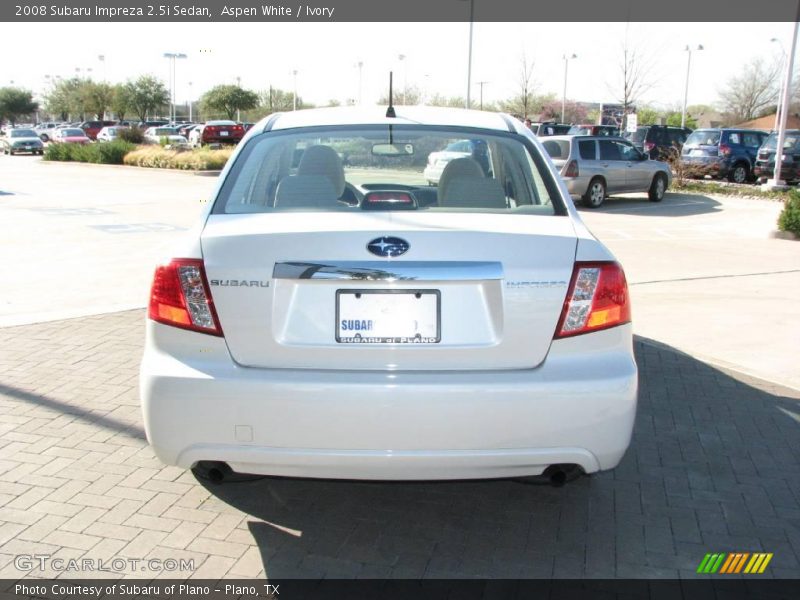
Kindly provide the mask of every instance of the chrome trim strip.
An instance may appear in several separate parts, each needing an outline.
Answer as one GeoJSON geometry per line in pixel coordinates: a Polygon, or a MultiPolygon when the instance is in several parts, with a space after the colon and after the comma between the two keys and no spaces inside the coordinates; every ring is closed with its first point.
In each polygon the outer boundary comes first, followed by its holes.
{"type": "Polygon", "coordinates": [[[288,262],[276,263],[273,272],[273,279],[307,280],[382,281],[464,281],[497,280],[503,279],[503,270],[500,262],[461,262],[451,261],[411,262],[361,262],[339,261],[334,263],[288,262]]]}

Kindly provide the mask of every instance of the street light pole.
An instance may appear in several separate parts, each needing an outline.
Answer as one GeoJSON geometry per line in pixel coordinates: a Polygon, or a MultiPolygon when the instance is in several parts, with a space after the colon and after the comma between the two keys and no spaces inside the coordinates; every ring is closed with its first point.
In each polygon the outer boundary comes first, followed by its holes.
{"type": "Polygon", "coordinates": [[[164,53],[162,57],[169,59],[170,71],[170,96],[171,100],[170,113],[170,122],[174,122],[175,118],[175,105],[176,83],[175,71],[176,69],[176,59],[183,59],[187,58],[187,55],[183,53],[164,53]]]}
{"type": "MultiPolygon", "coordinates": [[[[781,178],[781,173],[783,158],[783,148],[785,137],[785,132],[791,94],[791,86],[793,71],[795,53],[797,44],[798,28],[800,25],[796,20],[794,27],[791,48],[787,58],[782,89],[782,102],[776,147],[773,177],[763,187],[769,188],[777,188],[785,186],[785,182],[781,178]]],[[[797,10],[800,14],[800,3],[797,10]]]]}
{"type": "Polygon", "coordinates": [[[404,64],[404,78],[403,97],[402,104],[406,106],[407,88],[407,63],[403,62],[406,58],[406,55],[400,53],[398,56],[399,61],[404,64]]]}
{"type": "MultiPolygon", "coordinates": [[[[237,87],[241,88],[241,78],[242,77],[238,76],[236,77],[237,83],[237,87]]],[[[240,109],[237,108],[237,123],[241,123],[240,113],[240,109]]]]}
{"type": "Polygon", "coordinates": [[[473,40],[474,12],[474,0],[469,0],[470,4],[470,17],[468,56],[467,82],[466,101],[466,107],[468,110],[471,106],[471,97],[470,93],[471,89],[471,74],[472,62],[473,40]]]}
{"type": "Polygon", "coordinates": [[[565,64],[564,75],[564,80],[562,100],[561,123],[565,123],[565,118],[566,98],[567,88],[568,66],[570,59],[576,59],[577,55],[573,53],[571,56],[563,55],[562,58],[565,64]]]}
{"type": "Polygon", "coordinates": [[[358,89],[358,105],[360,106],[362,103],[362,79],[363,61],[360,61],[356,64],[359,70],[358,89]]]}
{"type": "Polygon", "coordinates": [[[488,81],[479,81],[475,83],[480,86],[480,110],[483,110],[483,88],[484,84],[491,83],[488,81]]]}
{"type": "Polygon", "coordinates": [[[192,123],[193,121],[192,112],[193,114],[193,106],[192,91],[191,93],[192,87],[192,82],[190,81],[188,82],[189,90],[189,99],[188,104],[189,104],[188,108],[189,116],[189,122],[192,123]]]}
{"type": "MultiPolygon", "coordinates": [[[[776,132],[779,130],[780,122],[780,117],[782,110],[784,89],[782,80],[781,82],[776,109],[775,123],[774,128],[776,132]]],[[[784,66],[787,56],[782,43],[779,38],[772,37],[770,41],[779,43],[782,55],[780,65],[782,67],[784,66]]]]}
{"type": "Polygon", "coordinates": [[[697,47],[693,49],[688,45],[683,49],[688,53],[687,66],[685,85],[685,90],[681,121],[681,128],[685,127],[686,121],[686,113],[688,97],[689,77],[692,51],[700,51],[705,48],[701,45],[697,45],[697,47]]]}

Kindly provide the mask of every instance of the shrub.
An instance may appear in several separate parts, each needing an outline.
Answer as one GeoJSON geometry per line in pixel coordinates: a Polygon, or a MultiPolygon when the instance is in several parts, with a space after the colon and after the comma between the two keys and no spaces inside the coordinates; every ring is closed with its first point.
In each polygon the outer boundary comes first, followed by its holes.
{"type": "Polygon", "coordinates": [[[159,146],[151,146],[149,147],[141,147],[126,155],[124,160],[124,164],[135,166],[155,168],[166,168],[186,170],[218,170],[224,166],[232,153],[233,149],[210,150],[205,148],[196,150],[183,152],[165,149],[159,146]]]}
{"type": "Polygon", "coordinates": [[[80,144],[70,144],[64,143],[50,144],[45,151],[45,160],[82,162],[101,164],[123,164],[124,156],[136,147],[132,144],[118,140],[110,143],[80,144]]]}
{"type": "Polygon", "coordinates": [[[800,193],[796,190],[792,190],[784,202],[784,207],[778,219],[778,230],[791,232],[800,237],[800,193]]]}
{"type": "Polygon", "coordinates": [[[120,140],[128,142],[134,144],[140,144],[144,143],[144,134],[143,130],[135,127],[130,128],[123,128],[118,131],[117,135],[120,140]]]}

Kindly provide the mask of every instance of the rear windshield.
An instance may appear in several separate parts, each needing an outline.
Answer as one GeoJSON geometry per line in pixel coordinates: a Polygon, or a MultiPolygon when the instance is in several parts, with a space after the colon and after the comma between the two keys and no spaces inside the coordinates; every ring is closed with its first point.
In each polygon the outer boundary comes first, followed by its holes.
{"type": "Polygon", "coordinates": [[[570,151],[570,143],[566,140],[548,140],[541,143],[550,156],[555,159],[564,159],[568,158],[570,151]]]}
{"type": "Polygon", "coordinates": [[[715,146],[719,144],[721,132],[712,130],[695,130],[686,140],[686,145],[706,145],[715,146]]]}
{"type": "Polygon", "coordinates": [[[30,129],[19,129],[17,130],[12,130],[10,133],[10,137],[38,137],[34,131],[30,129]]]}
{"type": "Polygon", "coordinates": [[[525,212],[544,215],[565,214],[557,184],[545,162],[531,143],[522,136],[449,127],[445,128],[398,125],[390,128],[382,126],[315,128],[266,133],[252,139],[238,156],[212,210],[218,214],[302,211],[405,210],[472,212],[525,212]],[[472,152],[461,154],[447,149],[467,139],[472,152]]]}
{"type": "Polygon", "coordinates": [[[631,142],[636,143],[642,142],[645,140],[647,133],[649,129],[647,128],[637,128],[637,130],[631,134],[629,138],[631,142]]]}
{"type": "Polygon", "coordinates": [[[84,131],[80,129],[63,129],[62,132],[62,136],[77,137],[85,137],[84,131]]]}
{"type": "MultiPolygon", "coordinates": [[[[784,139],[783,149],[794,149],[800,142],[800,134],[796,133],[786,133],[784,139]]],[[[775,150],[777,146],[777,133],[771,133],[761,148],[775,150]]]]}

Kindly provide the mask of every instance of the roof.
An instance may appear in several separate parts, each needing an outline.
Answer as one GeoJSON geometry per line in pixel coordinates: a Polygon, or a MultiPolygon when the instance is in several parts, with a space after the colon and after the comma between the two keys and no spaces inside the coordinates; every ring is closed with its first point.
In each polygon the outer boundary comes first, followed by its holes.
{"type": "MultiPolygon", "coordinates": [[[[303,127],[345,125],[422,125],[470,127],[509,132],[510,122],[517,132],[521,132],[524,125],[511,117],[498,113],[465,109],[421,106],[395,106],[396,118],[386,118],[387,106],[368,106],[366,107],[337,107],[301,110],[281,113],[273,124],[272,129],[278,130],[303,127]]],[[[255,125],[254,129],[262,130],[270,116],[255,125]]]]}
{"type": "MultiPolygon", "coordinates": [[[[771,131],[775,129],[775,114],[770,115],[742,123],[735,126],[737,128],[760,129],[768,131],[771,131]]],[[[787,115],[786,128],[789,129],[800,129],[800,118],[796,115],[787,115]]]]}

